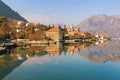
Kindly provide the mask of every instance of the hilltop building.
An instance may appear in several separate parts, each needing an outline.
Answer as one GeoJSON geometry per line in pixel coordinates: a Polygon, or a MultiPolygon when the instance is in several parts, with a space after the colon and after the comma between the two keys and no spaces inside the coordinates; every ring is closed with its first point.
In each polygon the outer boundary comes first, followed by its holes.
{"type": "Polygon", "coordinates": [[[80,37],[84,37],[85,35],[83,32],[79,32],[81,31],[77,28],[72,27],[74,26],[70,26],[70,28],[67,28],[67,34],[66,32],[65,36],[69,36],[80,37]]]}

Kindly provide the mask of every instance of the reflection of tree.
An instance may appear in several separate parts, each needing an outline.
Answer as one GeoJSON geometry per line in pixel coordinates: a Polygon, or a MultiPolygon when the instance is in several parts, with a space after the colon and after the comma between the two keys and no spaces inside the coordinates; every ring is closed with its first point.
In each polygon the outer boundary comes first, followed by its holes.
{"type": "Polygon", "coordinates": [[[18,47],[17,53],[18,52],[20,54],[24,54],[28,57],[30,58],[36,56],[40,56],[38,57],[42,56],[47,55],[47,52],[46,52],[44,47],[40,47],[36,46],[37,47],[33,46],[28,47],[30,48],[26,48],[18,47]]]}
{"type": "Polygon", "coordinates": [[[64,44],[65,47],[67,52],[75,53],[76,52],[80,52],[81,49],[89,47],[92,43],[76,43],[70,44],[72,43],[68,43],[64,44]]]}
{"type": "Polygon", "coordinates": [[[13,56],[7,55],[0,57],[0,80],[1,80],[11,72],[17,67],[21,65],[20,64],[24,62],[26,59],[20,60],[18,60],[18,56],[16,55],[13,56]]]}
{"type": "Polygon", "coordinates": [[[80,52],[80,49],[87,47],[88,47],[92,44],[90,43],[78,43],[72,44],[68,43],[70,44],[64,43],[54,43],[50,44],[47,44],[43,46],[29,46],[29,48],[25,48],[19,47],[17,52],[20,54],[24,54],[23,53],[28,57],[30,58],[36,56],[40,56],[38,57],[43,56],[49,54],[50,55],[54,55],[52,56],[57,55],[61,55],[61,54],[63,51],[65,55],[67,51],[68,52],[74,52],[72,53],[76,52],[80,52]]]}
{"type": "Polygon", "coordinates": [[[13,64],[17,59],[17,57],[13,56],[15,57],[12,57],[8,55],[7,57],[7,55],[5,56],[0,58],[0,67],[7,67],[9,65],[13,64]]]}

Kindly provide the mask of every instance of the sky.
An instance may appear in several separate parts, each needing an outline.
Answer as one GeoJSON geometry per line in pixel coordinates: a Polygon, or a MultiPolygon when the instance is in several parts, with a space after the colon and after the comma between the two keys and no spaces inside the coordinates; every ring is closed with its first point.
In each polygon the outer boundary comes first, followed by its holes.
{"type": "Polygon", "coordinates": [[[28,21],[36,23],[49,24],[77,24],[84,20],[90,16],[97,14],[104,14],[109,16],[112,15],[119,15],[120,13],[120,0],[1,0],[4,2],[15,11],[19,13],[21,16],[25,17],[28,21]]]}

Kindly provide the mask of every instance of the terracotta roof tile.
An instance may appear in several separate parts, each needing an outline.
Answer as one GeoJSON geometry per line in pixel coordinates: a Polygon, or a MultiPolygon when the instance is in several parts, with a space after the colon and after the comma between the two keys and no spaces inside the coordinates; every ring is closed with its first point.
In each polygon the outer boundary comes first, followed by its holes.
{"type": "Polygon", "coordinates": [[[57,51],[49,51],[48,53],[52,55],[59,55],[59,52],[57,51]]]}
{"type": "Polygon", "coordinates": [[[49,32],[57,32],[61,31],[57,28],[53,28],[49,30],[47,31],[49,32]]]}

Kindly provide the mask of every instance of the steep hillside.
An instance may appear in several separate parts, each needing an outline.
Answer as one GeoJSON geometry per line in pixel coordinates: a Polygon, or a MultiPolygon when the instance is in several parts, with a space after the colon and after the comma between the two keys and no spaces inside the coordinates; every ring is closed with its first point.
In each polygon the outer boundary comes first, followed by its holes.
{"type": "Polygon", "coordinates": [[[25,19],[16,12],[14,11],[2,1],[0,0],[0,16],[6,16],[6,17],[18,20],[27,21],[26,19],[25,19]]]}

